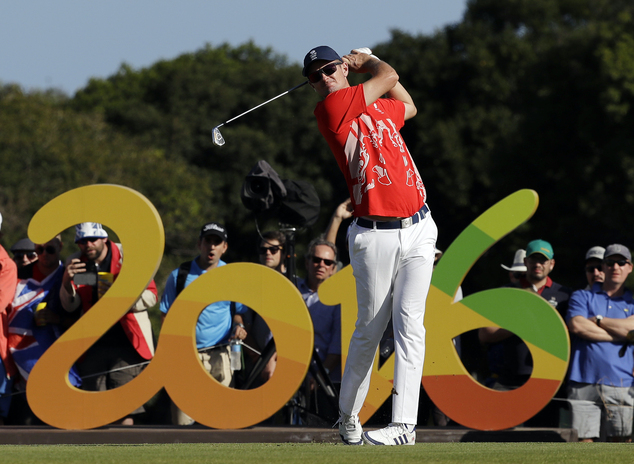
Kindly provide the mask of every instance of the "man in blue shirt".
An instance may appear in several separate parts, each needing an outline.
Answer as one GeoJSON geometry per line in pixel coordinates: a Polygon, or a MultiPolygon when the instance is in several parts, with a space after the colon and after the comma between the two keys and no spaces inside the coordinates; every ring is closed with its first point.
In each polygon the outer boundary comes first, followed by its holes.
{"type": "Polygon", "coordinates": [[[619,353],[626,342],[628,332],[634,329],[634,301],[631,291],[625,288],[625,282],[632,270],[632,262],[629,248],[615,243],[606,248],[603,261],[604,282],[595,282],[591,290],[578,290],[572,295],[566,320],[571,334],[575,336],[572,340],[568,394],[572,409],[573,428],[577,429],[580,441],[592,442],[601,436],[601,426],[605,426],[605,434],[610,441],[631,441],[634,400],[631,393],[631,388],[634,382],[634,349],[630,344],[623,355],[619,353]]]}
{"type": "MultiPolygon", "coordinates": [[[[237,338],[243,340],[246,336],[242,316],[247,310],[242,304],[226,301],[219,301],[211,304],[204,308],[198,319],[196,327],[196,341],[200,359],[204,367],[217,381],[226,386],[232,386],[233,375],[230,365],[230,348],[228,344],[230,339],[237,338]]],[[[226,229],[220,224],[212,222],[204,225],[201,230],[197,244],[200,253],[193,261],[184,263],[169,275],[160,304],[160,309],[164,318],[180,291],[201,275],[211,270],[226,264],[221,258],[228,248],[226,229]]],[[[172,402],[172,420],[175,425],[187,425],[194,423],[192,419],[180,410],[172,402]]]]}

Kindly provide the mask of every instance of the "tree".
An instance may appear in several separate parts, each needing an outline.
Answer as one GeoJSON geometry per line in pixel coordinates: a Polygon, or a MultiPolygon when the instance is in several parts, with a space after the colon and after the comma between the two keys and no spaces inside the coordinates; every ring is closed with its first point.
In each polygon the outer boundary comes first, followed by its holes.
{"type": "Polygon", "coordinates": [[[463,21],[430,36],[414,37],[395,31],[391,41],[375,50],[394,65],[419,107],[419,114],[403,131],[430,191],[430,205],[440,228],[440,243],[447,245],[481,211],[519,188],[534,188],[541,196],[540,208],[530,222],[489,252],[486,259],[477,263],[466,286],[473,288],[492,287],[505,281],[497,266],[533,238],[550,239],[558,257],[556,274],[575,287],[580,281],[584,251],[592,245],[628,241],[629,221],[620,208],[631,203],[632,83],[634,76],[634,35],[631,4],[623,1],[557,0],[497,2],[493,0],[470,0],[463,21]]]}
{"type": "Polygon", "coordinates": [[[305,87],[267,105],[223,127],[222,132],[227,142],[223,147],[214,146],[210,135],[213,127],[264,102],[301,82],[301,70],[297,65],[287,66],[285,58],[274,54],[270,49],[261,50],[251,42],[235,48],[225,45],[215,48],[208,46],[170,61],[161,61],[146,69],[134,70],[124,64],[117,74],[107,79],[94,79],[71,100],[70,106],[78,111],[99,113],[117,131],[134,138],[144,145],[164,151],[167,159],[192,165],[209,176],[216,216],[204,219],[225,222],[230,233],[231,259],[253,261],[256,238],[252,213],[245,209],[240,200],[240,189],[245,177],[258,160],[265,158],[283,178],[308,181],[315,186],[324,205],[324,213],[315,227],[300,236],[298,251],[316,234],[323,231],[333,209],[346,195],[345,187],[333,186],[331,171],[337,167],[316,126],[312,113],[317,97],[305,87]]]}

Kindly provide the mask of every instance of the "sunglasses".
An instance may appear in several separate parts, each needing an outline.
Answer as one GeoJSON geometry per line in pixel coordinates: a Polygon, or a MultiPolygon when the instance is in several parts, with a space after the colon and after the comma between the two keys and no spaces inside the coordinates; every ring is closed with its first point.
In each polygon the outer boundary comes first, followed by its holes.
{"type": "Polygon", "coordinates": [[[334,260],[326,259],[315,256],[312,256],[312,262],[315,264],[319,264],[323,261],[326,266],[332,266],[335,262],[334,260]]]}
{"type": "Polygon", "coordinates": [[[93,243],[98,240],[100,240],[100,238],[98,237],[88,237],[78,240],[76,243],[83,245],[86,245],[88,242],[93,243]]]}
{"type": "Polygon", "coordinates": [[[37,245],[35,249],[36,254],[39,255],[43,254],[46,250],[46,253],[52,255],[57,253],[57,249],[53,246],[49,245],[45,247],[40,245],[37,245]]]}
{"type": "Polygon", "coordinates": [[[605,261],[604,259],[604,264],[609,267],[613,267],[616,264],[620,265],[618,266],[620,267],[624,267],[625,265],[630,263],[629,260],[625,259],[619,260],[612,260],[606,259],[605,261]]]}
{"type": "Polygon", "coordinates": [[[18,252],[14,253],[14,258],[19,259],[23,259],[25,256],[29,259],[33,259],[37,256],[35,252],[18,252]]]}
{"type": "Polygon", "coordinates": [[[259,247],[258,251],[260,255],[266,255],[268,251],[271,255],[275,255],[279,252],[281,248],[278,246],[276,247],[259,247]]]}
{"type": "Polygon", "coordinates": [[[340,62],[334,62],[327,65],[320,69],[309,74],[308,77],[309,82],[314,84],[318,82],[322,79],[321,75],[323,74],[327,76],[330,76],[336,72],[338,65],[343,64],[340,62]]]}
{"type": "Polygon", "coordinates": [[[600,265],[595,265],[593,266],[586,266],[585,271],[586,269],[586,273],[593,273],[596,271],[602,272],[602,266],[600,265]]]}

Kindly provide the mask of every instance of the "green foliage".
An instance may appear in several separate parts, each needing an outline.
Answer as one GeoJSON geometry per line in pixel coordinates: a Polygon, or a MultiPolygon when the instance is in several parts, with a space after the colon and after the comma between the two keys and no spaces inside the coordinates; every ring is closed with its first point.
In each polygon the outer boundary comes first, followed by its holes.
{"type": "MultiPolygon", "coordinates": [[[[4,242],[7,247],[25,235],[31,216],[46,203],[63,192],[85,185],[108,183],[123,185],[135,189],[148,197],[160,213],[166,232],[166,250],[168,254],[189,256],[194,248],[196,232],[200,226],[202,217],[212,217],[218,213],[214,206],[210,174],[185,163],[168,159],[162,150],[155,147],[148,147],[116,132],[97,114],[75,111],[69,108],[65,97],[52,93],[39,93],[25,94],[16,86],[6,86],[0,90],[0,153],[3,168],[0,172],[0,204],[4,218],[3,226],[4,242]]],[[[66,254],[74,253],[73,232],[69,230],[63,236],[67,245],[66,254]]],[[[98,209],[101,202],[107,202],[108,198],[94,198],[94,207],[98,209]]],[[[161,270],[158,278],[170,270],[161,270]]]]}
{"type": "Polygon", "coordinates": [[[505,283],[497,264],[509,261],[515,249],[535,238],[545,238],[554,244],[558,265],[553,277],[577,288],[582,285],[582,259],[589,246],[618,242],[632,245],[628,231],[634,225],[623,210],[632,204],[632,93],[634,74],[634,30],[631,19],[634,8],[630,2],[601,0],[513,0],[502,2],[491,0],[471,0],[462,21],[430,36],[415,37],[395,31],[391,41],[374,50],[396,68],[419,108],[418,116],[407,123],[404,134],[429,190],[431,208],[440,227],[440,247],[446,247],[477,214],[519,188],[534,188],[542,198],[537,213],[529,223],[504,241],[477,264],[471,274],[471,284],[479,288],[505,283]]]}
{"type": "MultiPolygon", "coordinates": [[[[208,176],[213,194],[212,202],[216,212],[213,216],[196,216],[201,223],[210,220],[225,222],[230,234],[229,260],[253,261],[256,236],[252,213],[244,208],[240,199],[240,189],[246,175],[259,159],[266,159],[283,178],[307,180],[315,186],[325,206],[321,221],[305,235],[305,241],[323,230],[334,207],[345,198],[346,188],[333,187],[333,176],[328,174],[337,168],[327,147],[318,132],[312,112],[317,99],[306,86],[221,128],[226,144],[222,147],[213,146],[211,136],[211,128],[276,96],[302,82],[300,67],[288,66],[284,58],[273,54],[270,49],[262,50],[250,42],[233,49],[226,44],[214,49],[209,45],[196,52],[183,55],[171,61],[161,61],[149,68],[136,71],[124,64],[117,74],[105,80],[94,79],[71,100],[70,105],[78,111],[100,113],[107,122],[119,132],[129,135],[141,144],[161,150],[168,159],[194,166],[208,176]]],[[[182,239],[187,235],[178,231],[182,239]]]]}

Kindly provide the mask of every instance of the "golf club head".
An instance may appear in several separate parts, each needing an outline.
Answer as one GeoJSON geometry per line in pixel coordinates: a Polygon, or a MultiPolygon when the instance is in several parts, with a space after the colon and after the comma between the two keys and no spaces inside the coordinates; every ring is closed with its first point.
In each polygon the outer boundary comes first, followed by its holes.
{"type": "Polygon", "coordinates": [[[212,135],[213,143],[218,146],[222,146],[226,143],[219,129],[220,126],[217,126],[212,129],[212,135]]]}

